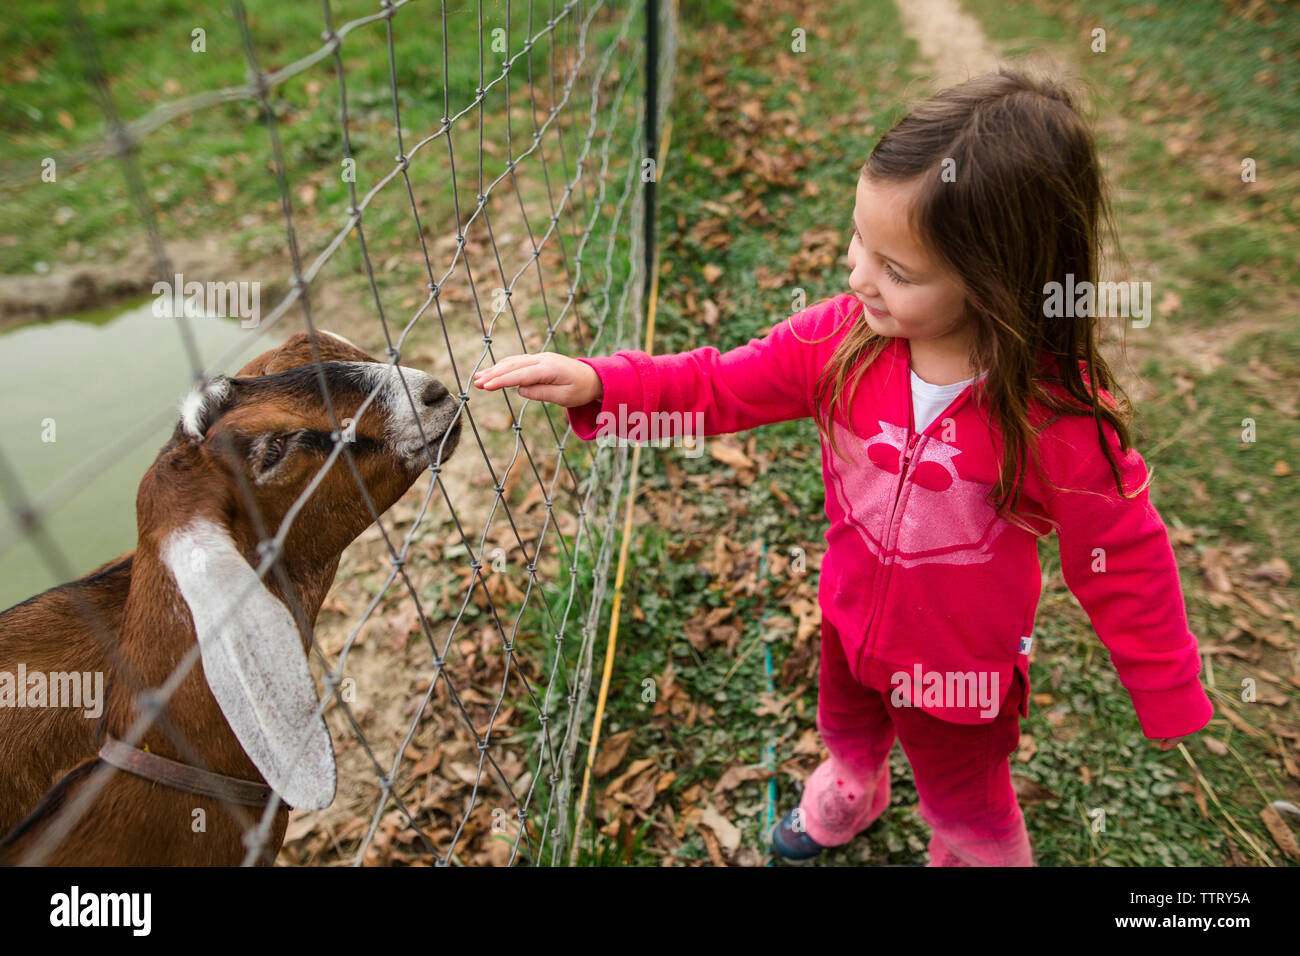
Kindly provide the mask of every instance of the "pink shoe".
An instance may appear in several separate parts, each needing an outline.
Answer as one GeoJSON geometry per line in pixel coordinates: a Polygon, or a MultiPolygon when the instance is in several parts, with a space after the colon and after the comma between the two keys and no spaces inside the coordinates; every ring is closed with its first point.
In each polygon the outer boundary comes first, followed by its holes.
{"type": "Polygon", "coordinates": [[[809,837],[822,847],[838,846],[849,842],[872,823],[889,804],[888,765],[882,768],[880,784],[874,788],[847,774],[834,758],[829,758],[816,769],[809,779],[800,806],[804,826],[809,837]]]}

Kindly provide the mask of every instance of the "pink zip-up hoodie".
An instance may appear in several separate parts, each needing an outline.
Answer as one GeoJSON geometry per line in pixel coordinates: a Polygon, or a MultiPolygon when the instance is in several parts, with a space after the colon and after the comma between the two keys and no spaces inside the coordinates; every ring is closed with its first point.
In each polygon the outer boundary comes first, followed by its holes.
{"type": "MultiPolygon", "coordinates": [[[[1032,534],[997,516],[986,500],[998,476],[1002,438],[972,398],[982,381],[969,386],[919,435],[912,426],[909,341],[896,337],[861,376],[846,423],[839,408],[833,421],[838,455],[821,435],[828,547],[821,564],[819,598],[823,614],[840,634],[849,664],[859,682],[888,693],[904,687],[913,705],[951,723],[978,724],[994,719],[987,708],[967,698],[923,692],[931,673],[948,681],[983,674],[1001,705],[1017,668],[1028,687],[1028,658],[1042,582],[1036,538],[1057,529],[1063,575],[1108,650],[1147,738],[1190,735],[1206,725],[1214,711],[1198,677],[1201,665],[1196,638],[1189,630],[1176,562],[1164,524],[1141,486],[1148,472],[1135,448],[1122,456],[1114,428],[1104,429],[1129,499],[1119,497],[1091,415],[1061,415],[1038,434],[1042,475],[1027,464],[1018,514],[1037,534],[1032,534]]],[[[656,357],[635,349],[583,360],[600,375],[603,399],[567,411],[572,429],[581,440],[626,433],[641,414],[682,413],[679,423],[701,421],[704,436],[748,430],[760,425],[811,416],[815,381],[862,308],[855,296],[847,293],[798,313],[760,339],[722,354],[712,346],[656,357]]],[[[1029,421],[1036,428],[1053,414],[1031,401],[1029,421]]],[[[1055,394],[1067,395],[1059,384],[1046,384],[1055,394]]],[[[1028,715],[1026,693],[1019,712],[1028,715]]]]}

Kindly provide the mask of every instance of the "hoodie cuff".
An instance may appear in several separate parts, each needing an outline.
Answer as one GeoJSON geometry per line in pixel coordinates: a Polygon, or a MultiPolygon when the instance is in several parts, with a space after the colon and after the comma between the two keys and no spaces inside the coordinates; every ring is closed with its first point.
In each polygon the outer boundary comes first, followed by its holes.
{"type": "Polygon", "coordinates": [[[1130,690],[1130,696],[1145,736],[1152,739],[1160,739],[1178,737],[1194,733],[1204,728],[1214,714],[1214,708],[1198,677],[1179,687],[1160,691],[1130,690]]]}
{"type": "Polygon", "coordinates": [[[581,357],[577,359],[589,366],[600,376],[603,393],[601,399],[583,405],[566,409],[570,426],[579,439],[590,441],[598,436],[598,415],[607,414],[605,432],[614,437],[626,429],[620,427],[631,411],[643,412],[657,404],[657,372],[649,356],[644,353],[623,351],[608,356],[581,357]],[[648,373],[649,389],[644,387],[643,373],[648,373]]]}

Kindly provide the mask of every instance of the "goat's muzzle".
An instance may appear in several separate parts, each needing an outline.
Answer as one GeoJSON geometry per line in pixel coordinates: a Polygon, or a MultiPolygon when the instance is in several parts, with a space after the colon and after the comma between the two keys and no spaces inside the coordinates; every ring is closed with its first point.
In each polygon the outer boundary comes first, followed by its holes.
{"type": "Polygon", "coordinates": [[[385,385],[382,394],[382,403],[389,417],[386,439],[395,453],[412,464],[422,466],[431,462],[448,460],[458,444],[461,435],[460,402],[444,385],[422,371],[400,366],[383,366],[385,385]]]}

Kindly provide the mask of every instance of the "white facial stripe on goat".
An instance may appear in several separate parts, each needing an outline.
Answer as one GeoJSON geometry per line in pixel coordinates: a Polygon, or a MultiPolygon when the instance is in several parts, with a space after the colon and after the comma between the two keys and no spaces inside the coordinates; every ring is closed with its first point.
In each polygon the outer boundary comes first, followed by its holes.
{"type": "Polygon", "coordinates": [[[225,529],[207,520],[197,519],[168,536],[161,558],[172,573],[194,619],[206,682],[243,749],[270,785],[292,807],[303,810],[323,809],[333,802],[336,788],[336,765],[330,737],[323,717],[316,714],[318,699],[297,628],[287,607],[266,589],[225,529]]]}
{"type": "Polygon", "coordinates": [[[227,397],[230,387],[228,380],[223,377],[210,381],[206,388],[195,387],[182,400],[179,405],[181,420],[185,432],[193,437],[202,440],[205,434],[203,424],[211,408],[221,403],[227,397]]]}
{"type": "Polygon", "coordinates": [[[355,363],[365,374],[368,391],[379,388],[377,400],[387,412],[385,439],[389,446],[405,457],[412,458],[422,453],[424,448],[420,430],[430,442],[436,441],[454,421],[458,412],[449,401],[441,411],[422,404],[422,396],[425,388],[435,380],[425,372],[404,366],[392,366],[385,363],[355,363]],[[419,417],[412,414],[412,401],[419,417]]]}

